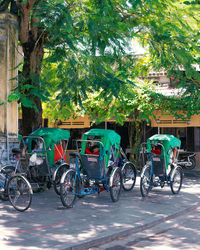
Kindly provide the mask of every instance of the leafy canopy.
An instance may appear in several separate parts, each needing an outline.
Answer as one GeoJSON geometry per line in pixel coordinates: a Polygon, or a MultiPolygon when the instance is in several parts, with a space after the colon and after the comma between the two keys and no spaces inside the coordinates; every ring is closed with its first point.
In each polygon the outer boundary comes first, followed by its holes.
{"type": "MultiPolygon", "coordinates": [[[[136,94],[135,79],[140,76],[145,77],[151,68],[158,70],[162,68],[168,72],[169,76],[174,76],[175,80],[179,79],[180,85],[188,86],[186,97],[190,105],[194,92],[198,105],[199,95],[198,88],[200,80],[194,65],[199,63],[199,5],[190,4],[186,1],[170,0],[84,0],[80,1],[76,0],[49,0],[35,1],[30,15],[34,20],[35,27],[41,30],[41,34],[46,33],[45,46],[45,57],[43,61],[41,78],[33,77],[34,87],[21,83],[24,87],[19,86],[19,92],[10,98],[15,100],[20,96],[21,100],[25,106],[34,106],[33,100],[27,101],[34,95],[39,96],[43,102],[52,95],[51,101],[55,118],[61,116],[69,117],[75,104],[83,110],[87,99],[100,90],[100,102],[111,108],[110,112],[105,112],[105,116],[121,113],[118,120],[129,114],[129,109],[136,105],[139,110],[143,109],[143,116],[148,111],[147,104],[142,104],[142,98],[138,98],[141,88],[137,91],[137,103],[133,100],[136,94]],[[130,46],[131,40],[136,40],[147,49],[147,53],[142,55],[138,58],[134,53],[130,53],[130,46]],[[123,112],[116,111],[121,104],[123,112]],[[23,91],[23,88],[31,90],[31,96],[29,91],[23,91]],[[185,71],[183,74],[182,67],[185,71]]],[[[19,1],[20,5],[31,1],[19,1]]],[[[148,97],[151,101],[159,97],[148,97]]],[[[198,110],[192,105],[193,110],[198,110]]]]}

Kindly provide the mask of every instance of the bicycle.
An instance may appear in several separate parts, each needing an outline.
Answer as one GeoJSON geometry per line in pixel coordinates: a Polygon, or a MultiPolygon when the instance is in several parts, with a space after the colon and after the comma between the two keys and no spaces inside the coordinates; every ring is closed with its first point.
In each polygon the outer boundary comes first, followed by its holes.
{"type": "Polygon", "coordinates": [[[7,164],[1,167],[0,168],[0,199],[5,200],[9,200],[13,207],[18,211],[22,212],[26,210],[30,207],[32,200],[32,194],[33,194],[31,186],[29,182],[19,169],[21,169],[20,164],[20,158],[21,150],[19,149],[13,148],[12,151],[13,155],[16,156],[16,161],[15,165],[7,164]]]}

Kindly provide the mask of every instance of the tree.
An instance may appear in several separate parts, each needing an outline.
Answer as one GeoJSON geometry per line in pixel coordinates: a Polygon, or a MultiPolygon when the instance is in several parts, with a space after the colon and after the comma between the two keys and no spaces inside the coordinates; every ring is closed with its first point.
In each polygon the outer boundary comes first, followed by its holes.
{"type": "MultiPolygon", "coordinates": [[[[89,95],[88,99],[83,102],[84,109],[89,116],[90,119],[96,123],[115,118],[117,123],[122,124],[126,121],[129,121],[129,144],[133,153],[132,156],[137,163],[141,143],[144,136],[146,126],[154,116],[154,111],[158,110],[162,111],[162,114],[167,114],[172,115],[180,119],[188,119],[195,114],[200,113],[200,102],[198,96],[198,89],[189,90],[188,88],[179,88],[180,94],[167,95],[160,92],[155,84],[148,81],[136,80],[135,78],[135,87],[131,84],[126,84],[124,89],[119,92],[118,98],[113,97],[109,99],[105,98],[103,90],[89,95]],[[192,93],[192,95],[188,95],[188,93],[192,93]]],[[[82,109],[78,108],[75,110],[76,114],[82,109]]]]}
{"type": "Polygon", "coordinates": [[[22,106],[22,114],[23,134],[27,134],[41,125],[42,117],[42,107],[41,102],[46,100],[53,89],[56,94],[56,99],[61,107],[75,103],[81,107],[88,94],[103,89],[106,100],[112,97],[117,97],[127,83],[133,84],[134,79],[147,70],[149,65],[157,69],[161,67],[168,70],[169,74],[178,76],[183,84],[185,79],[177,65],[185,67],[187,77],[193,80],[194,85],[200,80],[198,75],[191,65],[199,62],[194,52],[199,51],[198,44],[198,33],[193,16],[190,12],[190,8],[183,1],[169,0],[128,0],[96,0],[92,1],[86,0],[82,1],[74,0],[16,0],[19,11],[20,41],[24,55],[23,67],[19,79],[19,88],[13,99],[20,98],[22,106]],[[148,65],[142,64],[134,68],[135,55],[131,55],[127,49],[131,39],[136,39],[149,49],[148,65]],[[49,85],[44,76],[41,80],[41,70],[51,64],[56,67],[55,84],[49,85]],[[184,12],[184,19],[181,17],[184,12]]]}

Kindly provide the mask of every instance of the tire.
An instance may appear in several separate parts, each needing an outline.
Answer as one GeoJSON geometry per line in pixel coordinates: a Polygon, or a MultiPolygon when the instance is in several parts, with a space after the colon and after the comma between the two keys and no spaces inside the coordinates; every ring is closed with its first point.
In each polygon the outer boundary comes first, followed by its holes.
{"type": "Polygon", "coordinates": [[[0,183],[2,184],[0,184],[2,188],[3,189],[4,189],[4,191],[2,190],[0,193],[0,199],[4,201],[7,201],[8,199],[7,190],[7,186],[8,176],[7,178],[4,174],[0,173],[0,183]]]}
{"type": "Polygon", "coordinates": [[[7,193],[8,192],[3,192],[5,193],[0,194],[0,199],[3,201],[8,201],[9,199],[7,193]]]}
{"type": "Polygon", "coordinates": [[[121,193],[122,185],[122,178],[121,169],[118,167],[116,167],[112,172],[110,178],[110,195],[113,202],[117,202],[119,199],[121,193]]]}
{"type": "Polygon", "coordinates": [[[0,178],[1,188],[3,189],[0,193],[0,199],[4,201],[7,201],[8,199],[7,191],[7,187],[8,177],[7,178],[4,174],[0,173],[0,178]]]}
{"type": "Polygon", "coordinates": [[[149,165],[145,165],[142,171],[140,182],[140,190],[142,197],[144,197],[148,196],[149,192],[151,189],[152,180],[151,169],[149,165]]]}
{"type": "Polygon", "coordinates": [[[1,167],[0,168],[0,174],[2,172],[3,174],[3,171],[9,172],[12,173],[10,172],[15,172],[15,166],[11,165],[5,165],[1,167]]]}
{"type": "Polygon", "coordinates": [[[7,178],[6,175],[7,174],[11,173],[10,174],[13,172],[14,174],[15,170],[15,166],[11,165],[4,165],[6,166],[2,166],[0,169],[0,176],[1,180],[0,180],[1,182],[4,187],[5,191],[0,194],[0,199],[4,201],[10,200],[9,199],[7,193],[8,176],[7,178]]]}
{"type": "Polygon", "coordinates": [[[75,201],[76,197],[75,192],[76,188],[75,179],[75,175],[76,175],[74,170],[70,169],[66,172],[65,172],[61,178],[60,185],[60,195],[63,206],[68,208],[72,207],[75,201]]]}
{"type": "Polygon", "coordinates": [[[184,167],[187,169],[191,170],[195,168],[196,166],[196,158],[195,157],[191,157],[189,158],[190,160],[191,165],[189,166],[186,164],[184,167]]]}
{"type": "Polygon", "coordinates": [[[183,176],[183,172],[181,167],[177,167],[173,169],[170,177],[170,184],[171,190],[173,194],[178,194],[181,188],[182,184],[183,176]]]}
{"type": "Polygon", "coordinates": [[[16,210],[22,212],[26,210],[30,207],[32,200],[32,194],[33,194],[31,186],[27,179],[23,176],[19,175],[14,175],[9,179],[8,184],[7,190],[8,196],[10,202],[16,210]]]}
{"type": "Polygon", "coordinates": [[[125,191],[129,191],[133,189],[135,185],[136,180],[136,176],[137,174],[135,166],[130,162],[127,162],[123,165],[122,170],[122,186],[125,191]]]}
{"type": "Polygon", "coordinates": [[[63,164],[59,166],[55,171],[53,177],[53,186],[55,191],[57,195],[60,195],[60,181],[63,174],[69,169],[69,165],[67,164],[63,164]]]}

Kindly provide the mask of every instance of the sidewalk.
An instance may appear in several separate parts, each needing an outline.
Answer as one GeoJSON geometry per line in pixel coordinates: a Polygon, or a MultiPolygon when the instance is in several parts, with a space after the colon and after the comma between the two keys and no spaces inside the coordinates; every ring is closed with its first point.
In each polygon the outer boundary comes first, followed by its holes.
{"type": "Polygon", "coordinates": [[[145,229],[153,227],[161,223],[183,215],[194,210],[199,206],[200,188],[199,180],[195,178],[185,178],[183,186],[179,195],[173,196],[169,187],[160,188],[155,188],[147,199],[142,199],[139,190],[139,181],[139,176],[135,188],[130,192],[122,192],[120,199],[117,203],[112,203],[109,192],[102,192],[100,196],[96,195],[87,196],[81,199],[77,199],[73,208],[69,209],[64,209],[58,196],[54,193],[53,189],[40,193],[34,194],[31,209],[21,214],[13,209],[9,202],[1,202],[0,205],[0,228],[1,232],[0,241],[0,249],[27,249],[85,249],[93,247],[98,247],[101,243],[109,242],[113,240],[136,232],[140,232],[145,229]]]}

